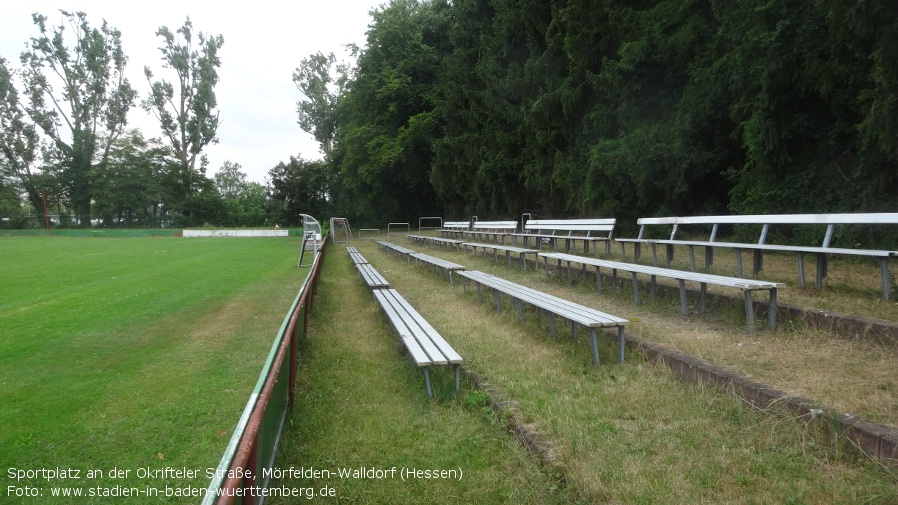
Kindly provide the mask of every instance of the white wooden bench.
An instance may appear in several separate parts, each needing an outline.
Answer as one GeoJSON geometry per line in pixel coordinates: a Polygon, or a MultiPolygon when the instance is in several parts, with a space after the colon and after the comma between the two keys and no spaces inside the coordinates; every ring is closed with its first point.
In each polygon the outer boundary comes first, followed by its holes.
{"type": "Polygon", "coordinates": [[[495,241],[497,243],[505,244],[505,237],[516,231],[517,225],[517,221],[478,221],[473,223],[470,230],[464,233],[472,236],[477,240],[495,241]]]}
{"type": "Polygon", "coordinates": [[[745,279],[671,269],[605,260],[562,253],[539,253],[545,260],[546,275],[549,276],[548,260],[556,259],[560,268],[562,260],[567,263],[568,281],[572,283],[571,274],[571,263],[582,264],[584,269],[587,265],[595,267],[598,292],[602,290],[600,268],[609,268],[612,272],[612,286],[616,286],[617,270],[630,272],[633,286],[635,303],[640,304],[637,274],[650,275],[653,297],[656,277],[667,277],[678,281],[681,301],[681,312],[684,318],[688,316],[685,282],[695,282],[700,284],[700,312],[705,313],[707,288],[709,284],[742,290],[744,295],[746,318],[750,334],[755,331],[752,291],[769,291],[768,322],[770,329],[776,329],[777,288],[782,286],[782,283],[745,279]]]}
{"type": "Polygon", "coordinates": [[[463,241],[455,239],[424,235],[407,235],[407,238],[414,244],[426,244],[441,247],[445,249],[452,249],[459,250],[463,241]]]}
{"type": "Polygon", "coordinates": [[[354,265],[368,263],[368,262],[360,252],[354,247],[348,246],[346,248],[349,255],[354,265]]]}
{"type": "Polygon", "coordinates": [[[624,327],[629,321],[567,300],[478,271],[459,271],[458,275],[463,278],[463,288],[466,292],[467,284],[466,279],[476,283],[479,302],[483,303],[482,285],[492,289],[497,312],[501,313],[500,292],[511,296],[521,321],[524,322],[523,303],[531,304],[539,310],[546,311],[552,337],[556,338],[554,319],[555,314],[570,321],[572,325],[572,333],[576,332],[577,324],[586,327],[590,334],[592,355],[594,364],[599,365],[597,334],[599,328],[617,329],[618,351],[618,362],[623,363],[625,343],[624,327]]]}
{"type": "Polygon", "coordinates": [[[805,287],[804,259],[806,254],[815,254],[817,258],[816,287],[821,289],[824,279],[828,274],[828,255],[833,254],[878,258],[880,265],[883,299],[890,299],[891,283],[888,266],[889,258],[898,256],[898,251],[841,248],[831,247],[835,225],[847,225],[898,224],[898,213],[868,213],[864,214],[811,214],[712,216],[645,218],[639,219],[640,231],[636,239],[617,239],[621,244],[623,257],[626,257],[625,243],[634,243],[634,255],[638,260],[640,244],[649,244],[652,248],[653,259],[657,265],[656,244],[666,245],[666,263],[668,267],[673,257],[673,245],[684,245],[689,249],[691,268],[696,271],[694,247],[705,247],[705,271],[713,264],[713,249],[718,247],[735,249],[737,264],[737,275],[742,276],[742,250],[753,251],[753,274],[756,278],[763,265],[763,251],[774,251],[795,253],[797,257],[799,286],[805,287]],[[770,225],[827,225],[821,247],[767,244],[766,240],[770,225]],[[720,224],[763,224],[758,243],[737,243],[716,241],[717,231],[720,224]],[[713,225],[708,241],[694,240],[676,240],[679,225],[713,225]],[[672,230],[669,239],[654,240],[643,237],[647,225],[672,225],[672,230]]]}
{"type": "Polygon", "coordinates": [[[598,257],[598,243],[604,243],[605,256],[610,256],[611,241],[616,220],[612,218],[605,219],[573,219],[551,220],[528,220],[524,226],[524,233],[512,233],[514,244],[517,245],[517,238],[521,237],[524,246],[531,247],[531,239],[551,242],[558,252],[558,241],[565,240],[565,252],[570,252],[570,244],[574,241],[582,241],[584,245],[584,254],[588,254],[591,243],[595,257],[598,257]]]}
{"type": "Polygon", "coordinates": [[[517,254],[525,272],[527,268],[526,254],[534,254],[534,264],[536,269],[538,265],[537,249],[530,249],[513,246],[508,246],[491,243],[479,243],[465,242],[461,244],[466,254],[470,246],[475,256],[478,248],[481,248],[485,259],[487,249],[493,250],[496,263],[498,266],[499,251],[505,252],[507,266],[511,267],[511,253],[517,254]]]}
{"type": "Polygon", "coordinates": [[[383,241],[377,241],[376,243],[386,252],[392,255],[401,255],[406,257],[407,263],[409,260],[408,255],[417,251],[415,251],[389,242],[383,241]]]}
{"type": "Polygon", "coordinates": [[[368,263],[357,263],[355,266],[366,283],[371,289],[375,289],[389,288],[390,284],[373,266],[368,263]]]}
{"type": "Polygon", "coordinates": [[[431,265],[432,269],[438,268],[440,271],[440,279],[443,279],[444,272],[448,272],[450,284],[454,286],[454,278],[453,273],[459,270],[464,270],[465,266],[422,253],[416,252],[409,255],[410,258],[414,258],[416,265],[423,263],[431,265]]]}
{"type": "Polygon", "coordinates": [[[433,394],[429,371],[430,366],[451,365],[454,369],[456,394],[459,390],[459,367],[464,360],[415,309],[394,289],[381,289],[374,291],[374,296],[392,326],[398,334],[400,341],[408,351],[412,362],[423,370],[428,397],[432,398],[433,394]]]}
{"type": "Polygon", "coordinates": [[[346,248],[351,260],[362,278],[371,289],[378,289],[390,286],[389,282],[364,258],[355,247],[350,246],[346,248]]]}
{"type": "Polygon", "coordinates": [[[438,232],[439,235],[450,238],[453,237],[460,238],[464,232],[470,229],[470,221],[446,221],[438,232]]]}

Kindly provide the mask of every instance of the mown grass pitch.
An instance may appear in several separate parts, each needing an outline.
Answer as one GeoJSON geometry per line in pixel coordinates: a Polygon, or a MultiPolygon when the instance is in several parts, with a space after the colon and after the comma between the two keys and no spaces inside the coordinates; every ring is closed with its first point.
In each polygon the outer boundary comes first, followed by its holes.
{"type": "MultiPolygon", "coordinates": [[[[69,238],[0,238],[0,441],[1,496],[9,497],[9,486],[42,488],[43,494],[34,503],[70,503],[72,498],[55,500],[49,495],[51,486],[157,488],[208,485],[207,468],[216,466],[245,404],[280,325],[308,270],[295,268],[301,239],[69,238]],[[17,481],[18,472],[59,468],[80,470],[78,479],[48,479],[45,473],[17,481]],[[153,470],[169,468],[197,470],[196,479],[168,478],[153,470]],[[126,478],[109,478],[113,468],[128,472],[126,478]],[[87,479],[90,470],[101,470],[102,477],[87,479]]],[[[116,503],[144,503],[157,500],[141,497],[116,499],[116,503]]]]}

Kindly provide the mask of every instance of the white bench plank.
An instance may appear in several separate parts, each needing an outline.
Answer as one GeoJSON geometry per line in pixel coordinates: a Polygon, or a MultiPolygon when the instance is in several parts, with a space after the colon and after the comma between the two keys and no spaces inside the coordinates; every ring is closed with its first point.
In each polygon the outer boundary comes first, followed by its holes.
{"type": "Polygon", "coordinates": [[[681,312],[684,317],[688,317],[688,308],[685,291],[685,282],[696,282],[700,284],[701,302],[701,311],[704,312],[706,301],[706,286],[710,284],[742,290],[746,305],[746,318],[750,333],[754,333],[754,316],[751,295],[752,291],[769,291],[768,325],[772,329],[776,329],[776,290],[784,285],[782,283],[730,277],[629,263],[598,259],[561,253],[539,253],[545,260],[546,275],[549,276],[548,259],[557,259],[559,266],[563,260],[568,266],[568,281],[572,283],[571,274],[571,262],[596,267],[597,287],[601,290],[600,268],[612,269],[612,275],[616,277],[616,270],[631,272],[635,302],[639,304],[639,288],[636,274],[651,275],[653,284],[656,276],[671,278],[679,281],[679,286],[681,301],[681,312]]]}
{"type": "MultiPolygon", "coordinates": [[[[486,286],[493,290],[497,312],[502,312],[498,297],[499,291],[513,298],[518,309],[519,318],[523,321],[522,303],[526,302],[548,313],[550,330],[554,339],[555,333],[553,314],[589,328],[594,365],[599,365],[597,334],[599,328],[616,328],[618,333],[618,361],[623,363],[625,342],[623,328],[629,321],[597,310],[532,289],[480,271],[459,271],[459,275],[476,283],[480,286],[486,286]]],[[[482,294],[478,286],[478,292],[482,303],[482,294]]]]}
{"type": "Polygon", "coordinates": [[[501,251],[505,252],[507,266],[511,267],[511,259],[510,254],[514,253],[518,254],[522,264],[523,270],[527,270],[526,255],[532,253],[536,264],[538,250],[490,243],[463,242],[462,245],[466,253],[468,246],[472,248],[474,254],[476,254],[478,248],[482,248],[484,257],[488,248],[494,250],[494,258],[498,266],[498,252],[501,251]]]}
{"type": "Polygon", "coordinates": [[[428,396],[433,397],[428,366],[450,365],[454,366],[456,394],[460,388],[459,367],[464,360],[415,309],[394,289],[374,290],[375,298],[399,335],[401,341],[409,352],[411,360],[423,370],[428,396]]]}
{"type": "Polygon", "coordinates": [[[843,214],[800,214],[703,216],[640,218],[636,221],[640,226],[639,236],[634,239],[617,239],[622,249],[622,254],[626,258],[626,243],[634,243],[634,258],[639,259],[641,243],[648,243],[652,246],[653,259],[657,265],[656,244],[667,245],[667,266],[672,258],[674,245],[683,245],[689,248],[691,268],[696,271],[694,247],[705,247],[705,271],[709,270],[713,260],[714,248],[730,248],[736,250],[738,275],[742,275],[741,250],[750,250],[754,252],[753,271],[755,277],[762,268],[764,251],[795,252],[797,259],[799,286],[805,287],[804,254],[817,254],[816,285],[818,289],[823,287],[823,280],[828,274],[828,259],[830,254],[848,255],[877,258],[880,264],[882,297],[888,301],[891,296],[891,283],[888,260],[898,255],[898,251],[840,248],[829,247],[836,224],[898,224],[898,213],[847,213],[843,214]],[[815,225],[827,225],[827,230],[821,246],[793,246],[766,244],[766,235],[770,224],[815,225]],[[763,227],[758,244],[746,244],[715,241],[716,232],[719,224],[759,224],[763,227]],[[685,240],[675,240],[678,226],[688,224],[714,225],[708,241],[685,240]],[[669,240],[643,239],[646,225],[674,225],[669,240]]]}
{"type": "Polygon", "coordinates": [[[389,283],[374,267],[367,263],[360,263],[355,265],[363,279],[369,287],[373,289],[389,287],[389,283]]]}

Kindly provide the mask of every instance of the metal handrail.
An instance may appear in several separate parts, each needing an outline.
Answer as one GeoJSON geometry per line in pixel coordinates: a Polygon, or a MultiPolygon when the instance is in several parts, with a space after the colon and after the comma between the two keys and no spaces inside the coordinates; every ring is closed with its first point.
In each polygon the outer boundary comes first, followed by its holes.
{"type": "Polygon", "coordinates": [[[419,224],[418,231],[427,230],[435,230],[442,229],[443,225],[443,218],[438,216],[431,217],[419,217],[419,224]],[[430,226],[428,227],[423,227],[421,223],[425,220],[439,220],[439,225],[435,227],[430,226]]]}
{"type": "Polygon", "coordinates": [[[410,234],[410,224],[408,223],[402,223],[396,222],[398,223],[388,223],[388,231],[387,235],[389,238],[392,234],[392,227],[395,226],[405,226],[407,229],[406,234],[410,234]]]}

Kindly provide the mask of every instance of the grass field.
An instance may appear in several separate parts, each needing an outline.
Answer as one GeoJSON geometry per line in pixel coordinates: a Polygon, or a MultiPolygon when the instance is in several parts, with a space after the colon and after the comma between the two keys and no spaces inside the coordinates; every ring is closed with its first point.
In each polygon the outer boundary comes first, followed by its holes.
{"type": "MultiPolygon", "coordinates": [[[[684,383],[663,367],[632,351],[623,365],[614,364],[614,347],[609,338],[600,349],[604,365],[593,368],[585,335],[553,341],[531,311],[522,326],[509,303],[500,317],[490,304],[478,305],[476,296],[381,252],[370,242],[358,241],[353,245],[464,355],[467,365],[487,379],[517,410],[519,421],[546,441],[557,464],[548,469],[522,453],[522,447],[496,431],[495,415],[477,407],[482,396],[468,385],[459,397],[427,402],[421,375],[409,366],[341,246],[329,250],[317,306],[303,359],[300,392],[277,466],[320,468],[417,466],[466,469],[464,485],[440,480],[405,482],[387,478],[358,481],[325,477],[282,482],[296,486],[334,488],[345,503],[438,503],[443,501],[493,503],[893,503],[897,500],[895,471],[868,460],[843,442],[835,443],[778,412],[758,412],[725,392],[684,383]],[[475,442],[488,451],[470,451],[475,442]]],[[[426,252],[506,277],[635,320],[630,330],[672,343],[696,341],[712,356],[737,356],[755,341],[793,355],[742,356],[748,373],[790,385],[804,367],[787,374],[782,370],[812,341],[817,362],[828,363],[826,346],[844,354],[840,339],[789,329],[746,336],[740,314],[725,308],[685,321],[678,315],[677,303],[663,300],[635,308],[627,293],[599,296],[585,286],[570,287],[539,272],[526,274],[475,257],[431,249],[426,252]]],[[[844,366],[827,369],[833,379],[813,392],[822,392],[832,403],[850,402],[844,366]]],[[[890,350],[879,349],[886,356],[873,366],[896,370],[890,350]]],[[[854,352],[876,354],[867,344],[853,342],[854,352]]],[[[812,370],[803,385],[819,379],[824,373],[812,370]]],[[[861,391],[877,390],[877,377],[861,391]]],[[[877,412],[891,420],[891,412],[877,412]]]]}
{"type": "MultiPolygon", "coordinates": [[[[0,467],[3,471],[1,497],[9,495],[7,485],[41,487],[43,494],[35,503],[74,503],[78,500],[50,497],[50,486],[97,487],[132,487],[207,486],[206,468],[216,466],[258,376],[273,339],[308,269],[295,269],[300,239],[68,238],[2,238],[0,242],[0,467]],[[33,471],[58,468],[80,470],[79,478],[49,480],[33,471]],[[188,479],[145,474],[168,467],[197,470],[196,478],[188,479]],[[109,471],[114,468],[129,472],[126,478],[111,478],[109,471]],[[103,477],[89,479],[87,471],[101,469],[103,477]],[[31,472],[21,481],[12,478],[19,471],[31,472]]],[[[144,503],[155,500],[140,497],[110,501],[117,503],[144,503]]],[[[195,503],[196,498],[174,502],[195,503]]]]}
{"type": "MultiPolygon", "coordinates": [[[[281,479],[274,485],[333,490],[339,503],[875,503],[896,503],[898,480],[893,469],[885,468],[784,416],[752,409],[725,392],[684,383],[661,366],[632,351],[623,365],[614,364],[614,345],[602,342],[602,367],[593,367],[584,335],[553,340],[531,312],[522,326],[508,306],[500,317],[490,305],[478,305],[476,296],[385,254],[368,241],[355,242],[362,252],[463,355],[468,365],[493,385],[501,398],[514,405],[518,420],[547,444],[552,463],[546,467],[526,452],[486,404],[484,395],[466,382],[459,397],[452,396],[451,373],[435,373],[440,398],[428,402],[421,374],[410,365],[340,245],[330,249],[301,358],[298,394],[276,465],[280,468],[389,470],[393,467],[460,471],[460,479],[333,478],[281,479]]],[[[0,238],[0,468],[4,473],[0,497],[29,503],[14,493],[29,487],[45,493],[30,503],[98,502],[48,496],[52,486],[111,491],[114,487],[206,489],[205,469],[217,464],[286,311],[307,271],[294,269],[300,240],[296,239],[63,238],[0,238]],[[34,470],[81,469],[78,479],[48,479],[34,470]],[[198,472],[193,478],[155,474],[165,468],[198,472]],[[9,470],[33,472],[18,482],[9,470]],[[113,467],[129,473],[125,478],[111,478],[113,467]]],[[[430,249],[426,251],[631,319],[629,331],[726,366],[794,393],[882,422],[896,422],[894,375],[898,362],[894,350],[846,340],[784,322],[780,330],[747,336],[739,309],[714,306],[709,314],[681,319],[676,300],[662,299],[636,307],[627,291],[597,295],[590,281],[571,285],[538,272],[523,273],[476,257],[430,249]]],[[[890,314],[876,308],[876,284],[869,285],[865,266],[849,264],[848,296],[831,285],[823,292],[784,290],[781,300],[821,297],[836,307],[865,306],[870,313],[890,314]]],[[[146,495],[108,503],[199,502],[199,498],[148,499],[146,495]]],[[[791,268],[773,259],[764,268],[785,278],[791,268]]]]}

